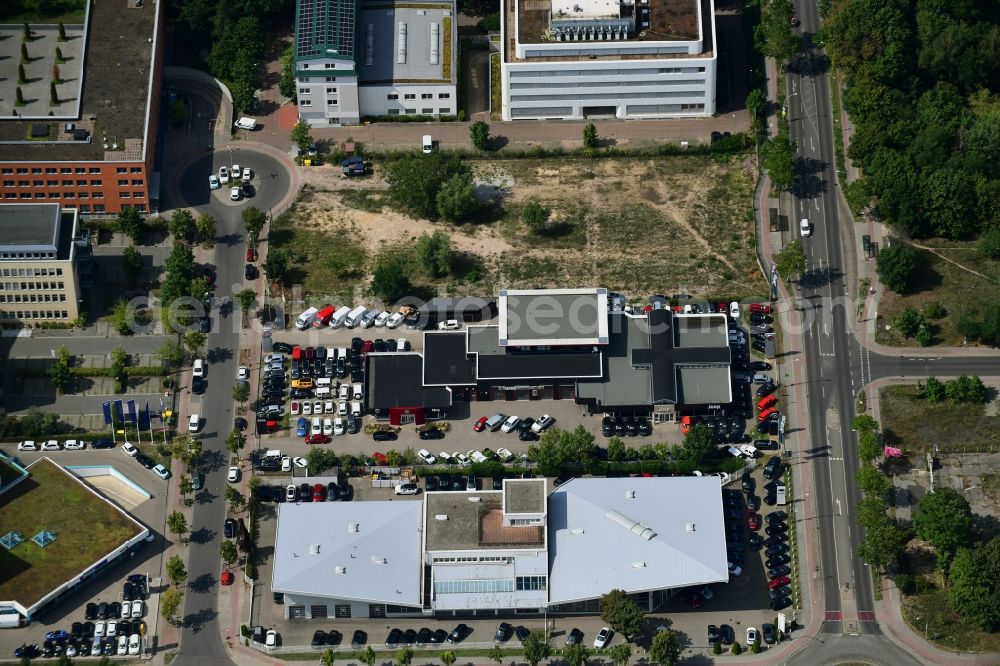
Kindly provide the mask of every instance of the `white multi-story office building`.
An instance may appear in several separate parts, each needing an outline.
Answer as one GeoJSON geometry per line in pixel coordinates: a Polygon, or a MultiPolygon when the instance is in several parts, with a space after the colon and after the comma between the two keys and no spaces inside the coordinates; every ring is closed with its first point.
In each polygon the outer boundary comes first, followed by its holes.
{"type": "Polygon", "coordinates": [[[713,0],[503,0],[502,43],[501,53],[502,119],[579,119],[594,117],[645,118],[713,115],[718,61],[713,0]]]}
{"type": "Polygon", "coordinates": [[[295,48],[295,68],[299,117],[313,126],[320,127],[359,122],[366,117],[389,115],[449,115],[457,113],[457,29],[454,0],[422,0],[357,2],[353,0],[297,0],[295,48]]]}

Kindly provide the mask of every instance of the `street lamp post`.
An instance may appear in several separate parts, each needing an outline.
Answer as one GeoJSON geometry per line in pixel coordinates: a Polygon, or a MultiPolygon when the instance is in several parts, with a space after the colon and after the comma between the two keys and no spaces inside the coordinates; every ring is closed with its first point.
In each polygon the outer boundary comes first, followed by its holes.
{"type": "Polygon", "coordinates": [[[783,102],[782,107],[782,117],[785,118],[787,117],[788,101],[791,97],[796,96],[800,93],[799,92],[795,92],[786,96],[783,102]]]}

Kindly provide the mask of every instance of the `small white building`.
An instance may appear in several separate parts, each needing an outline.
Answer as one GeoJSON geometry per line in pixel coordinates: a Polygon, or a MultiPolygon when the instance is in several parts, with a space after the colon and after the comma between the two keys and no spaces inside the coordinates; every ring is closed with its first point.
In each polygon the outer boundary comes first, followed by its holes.
{"type": "Polygon", "coordinates": [[[613,589],[624,589],[646,610],[658,609],[679,587],[729,581],[720,488],[716,477],[575,479],[549,494],[547,479],[505,479],[500,490],[430,492],[415,500],[304,503],[279,505],[271,590],[284,593],[285,616],[297,618],[480,615],[599,612],[600,596],[613,589]]]}
{"type": "Polygon", "coordinates": [[[356,2],[352,0],[298,0],[296,12],[295,69],[299,117],[313,126],[322,127],[359,122],[366,117],[389,115],[449,115],[457,113],[457,29],[454,0],[425,0],[356,2]]]}
{"type": "Polygon", "coordinates": [[[712,0],[502,0],[501,53],[502,119],[507,120],[530,119],[579,119],[601,117],[634,118],[654,118],[714,115],[717,68],[717,41],[712,0]]]}

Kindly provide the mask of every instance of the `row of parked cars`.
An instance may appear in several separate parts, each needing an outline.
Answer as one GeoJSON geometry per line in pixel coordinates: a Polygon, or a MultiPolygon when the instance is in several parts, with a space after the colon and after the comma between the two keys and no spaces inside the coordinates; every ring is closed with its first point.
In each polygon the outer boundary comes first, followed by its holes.
{"type": "Polygon", "coordinates": [[[627,417],[608,415],[602,419],[602,436],[609,437],[615,436],[620,437],[630,437],[641,436],[646,437],[652,435],[652,426],[645,417],[627,417]]]}
{"type": "Polygon", "coordinates": [[[18,451],[35,452],[50,452],[64,450],[83,450],[88,448],[97,449],[105,449],[114,448],[115,444],[111,439],[104,438],[88,442],[84,440],[70,439],[61,442],[57,440],[38,441],[30,440],[21,441],[18,445],[18,451]]]}
{"type": "Polygon", "coordinates": [[[541,433],[555,423],[555,419],[548,414],[543,414],[536,420],[530,417],[522,419],[516,415],[508,416],[500,412],[489,417],[482,416],[472,425],[473,431],[478,432],[488,431],[493,432],[499,431],[503,433],[516,433],[521,441],[533,441],[538,439],[541,433]]]}
{"type": "Polygon", "coordinates": [[[127,455],[135,459],[144,467],[152,472],[163,480],[168,480],[171,476],[171,472],[164,465],[156,463],[153,459],[138,450],[138,448],[130,443],[124,442],[120,450],[127,455]]]}

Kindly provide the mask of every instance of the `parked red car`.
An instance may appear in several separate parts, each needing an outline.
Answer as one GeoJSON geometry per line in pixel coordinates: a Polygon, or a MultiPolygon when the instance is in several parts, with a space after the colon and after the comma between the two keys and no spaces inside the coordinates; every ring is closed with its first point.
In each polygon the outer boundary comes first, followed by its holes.
{"type": "Polygon", "coordinates": [[[771,306],[766,304],[757,303],[753,303],[749,305],[749,310],[751,313],[766,314],[771,314],[771,306]]]}
{"type": "Polygon", "coordinates": [[[760,529],[761,524],[761,520],[759,515],[752,511],[748,512],[747,523],[748,529],[755,531],[760,529]]]}
{"type": "Polygon", "coordinates": [[[294,346],[292,350],[292,360],[301,360],[302,356],[302,348],[299,346],[294,346]]]}
{"type": "Polygon", "coordinates": [[[251,263],[255,262],[257,259],[257,253],[255,247],[251,246],[247,248],[246,257],[246,262],[251,263]]]}
{"type": "Polygon", "coordinates": [[[727,303],[721,302],[716,304],[716,313],[728,313],[728,307],[727,303]]]}
{"type": "Polygon", "coordinates": [[[758,421],[764,421],[770,417],[770,416],[778,411],[777,407],[773,406],[768,408],[761,412],[758,416],[758,421]]]}
{"type": "Polygon", "coordinates": [[[473,424],[472,429],[476,432],[481,432],[485,429],[487,420],[488,420],[486,416],[482,416],[473,424]]]}
{"type": "Polygon", "coordinates": [[[777,396],[773,395],[767,396],[760,400],[757,405],[757,409],[761,411],[767,410],[767,409],[776,405],[777,401],[777,396]]]}
{"type": "Polygon", "coordinates": [[[780,576],[782,577],[775,578],[768,582],[768,587],[771,589],[775,589],[790,584],[790,576],[780,576]]]}
{"type": "Polygon", "coordinates": [[[322,502],[326,500],[326,488],[321,484],[315,484],[313,487],[313,502],[322,502]]]}
{"type": "Polygon", "coordinates": [[[382,453],[377,451],[372,454],[372,458],[375,460],[377,464],[383,466],[388,465],[388,460],[386,456],[382,453]]]}
{"type": "Polygon", "coordinates": [[[332,441],[330,437],[322,434],[311,434],[305,437],[305,444],[324,444],[328,443],[332,441]]]}
{"type": "Polygon", "coordinates": [[[220,579],[221,585],[226,586],[231,585],[234,581],[234,576],[232,572],[228,570],[224,570],[220,575],[220,579]]]}
{"type": "Polygon", "coordinates": [[[373,340],[365,340],[362,347],[362,351],[367,354],[373,350],[373,340]]]}

